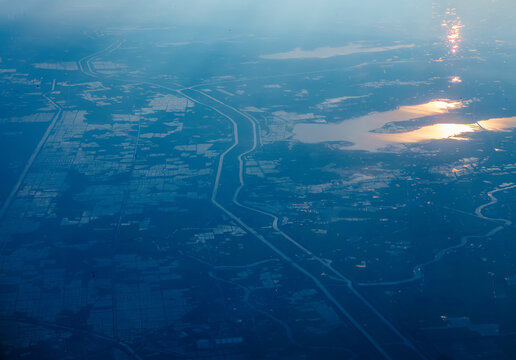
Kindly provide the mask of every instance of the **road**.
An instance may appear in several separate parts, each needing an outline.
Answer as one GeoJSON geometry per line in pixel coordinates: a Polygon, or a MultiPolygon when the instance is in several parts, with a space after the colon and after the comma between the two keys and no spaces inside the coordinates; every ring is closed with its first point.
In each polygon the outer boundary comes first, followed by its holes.
{"type": "Polygon", "coordinates": [[[77,63],[80,71],[86,75],[97,78],[101,75],[97,74],[91,66],[91,61],[98,56],[104,53],[111,53],[117,49],[124,43],[120,41],[116,41],[108,47],[97,52],[86,56],[80,59],[77,63]]]}
{"type": "MultiPolygon", "coordinates": [[[[356,289],[351,280],[331,266],[330,262],[317,256],[279,228],[277,216],[273,214],[241,204],[238,199],[239,193],[245,187],[244,174],[244,157],[258,148],[256,121],[247,114],[193,87],[189,88],[170,87],[142,80],[141,83],[168,90],[200,105],[208,107],[229,121],[232,126],[233,144],[219,156],[216,174],[212,191],[211,203],[267,247],[280,258],[302,274],[318,288],[321,293],[335,309],[357,329],[372,346],[381,358],[388,359],[428,359],[417,346],[360,293],[356,289]],[[334,276],[327,276],[327,271],[334,276]]],[[[121,42],[116,42],[105,49],[80,59],[78,63],[81,71],[86,75],[97,78],[101,77],[91,66],[91,61],[100,54],[114,51],[120,47],[121,42]]],[[[118,79],[127,83],[128,79],[118,79]]]]}
{"type": "Polygon", "coordinates": [[[62,107],[47,96],[43,94],[42,96],[48,101],[55,107],[56,111],[52,118],[50,123],[42,137],[31,155],[28,160],[23,170],[4,203],[3,204],[0,210],[0,222],[2,220],[19,190],[22,184],[34,161],[38,155],[45,144],[57,121],[60,117],[63,111],[62,107]]]}
{"type": "Polygon", "coordinates": [[[277,216],[273,214],[241,204],[238,199],[238,195],[245,185],[243,173],[245,156],[257,148],[256,123],[252,117],[202,91],[187,88],[176,91],[183,96],[192,101],[210,108],[232,123],[234,143],[220,155],[211,198],[213,204],[250,234],[254,236],[278,256],[304,275],[313,283],[342,316],[354,325],[357,329],[371,344],[384,359],[398,358],[400,354],[404,354],[405,358],[426,358],[410,339],[399,331],[394,324],[385,317],[361,294],[355,289],[353,282],[333,267],[330,262],[319,257],[279,228],[277,216]],[[330,286],[339,289],[330,291],[330,286]],[[352,313],[347,307],[354,308],[352,313]],[[333,278],[326,274],[331,273],[333,278]]]}
{"type": "MultiPolygon", "coordinates": [[[[355,284],[343,274],[332,266],[331,262],[318,256],[281,229],[277,215],[242,204],[239,200],[239,194],[245,186],[244,167],[245,156],[256,150],[259,145],[257,138],[257,123],[251,116],[193,87],[180,89],[149,82],[139,82],[168,90],[196,103],[209,108],[230,122],[232,126],[233,143],[219,157],[211,198],[213,205],[257,239],[278,257],[305,276],[320,292],[334,308],[358,330],[377,352],[378,356],[387,359],[427,359],[411,338],[404,334],[367,299],[356,288],[355,284]]],[[[395,285],[421,279],[424,266],[437,261],[451,251],[465,245],[473,237],[489,237],[513,223],[505,219],[492,219],[483,215],[482,211],[498,201],[493,194],[516,187],[513,185],[495,189],[487,193],[491,201],[478,207],[474,213],[480,218],[503,223],[484,235],[474,235],[464,236],[460,243],[440,251],[429,261],[416,266],[413,277],[398,281],[358,284],[364,286],[395,285]]],[[[47,97],[58,110],[45,134],[29,159],[17,183],[0,211],[0,219],[4,216],[33,162],[44,145],[62,111],[60,106],[47,97]]],[[[91,63],[100,54],[109,53],[119,48],[123,42],[118,41],[105,49],[84,57],[77,62],[81,72],[90,77],[101,78],[101,74],[96,73],[91,63]]],[[[128,345],[120,343],[133,357],[139,358],[128,345]]],[[[126,83],[128,79],[118,79],[126,83]]],[[[110,338],[105,341],[117,341],[110,338]]]]}
{"type": "MultiPolygon", "coordinates": [[[[17,181],[0,209],[0,222],[5,215],[24,180],[34,161],[45,144],[57,121],[62,114],[63,108],[46,95],[42,93],[42,96],[54,106],[56,110],[56,112],[52,118],[50,124],[31,155],[17,181]]],[[[101,54],[107,52],[111,52],[117,49],[121,46],[122,42],[118,41],[109,46],[109,47],[93,54],[84,57],[78,61],[78,66],[80,71],[89,76],[98,77],[98,76],[93,70],[90,63],[92,59],[101,54]]],[[[54,89],[55,83],[55,78],[53,81],[52,89],[54,89]]]]}

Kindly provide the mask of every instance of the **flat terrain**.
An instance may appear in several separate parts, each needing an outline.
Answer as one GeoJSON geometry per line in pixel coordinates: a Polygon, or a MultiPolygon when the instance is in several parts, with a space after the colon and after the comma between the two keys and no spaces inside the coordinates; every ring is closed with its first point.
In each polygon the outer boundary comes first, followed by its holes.
{"type": "Polygon", "coordinates": [[[516,52],[508,44],[503,53],[486,46],[459,56],[445,43],[358,43],[351,40],[331,47],[319,39],[307,40],[306,49],[293,50],[286,42],[244,34],[225,36],[212,35],[197,43],[184,34],[160,28],[120,29],[83,33],[83,42],[61,41],[50,50],[45,44],[21,54],[18,46],[6,47],[0,66],[0,168],[0,345],[2,359],[168,359],[172,358],[215,359],[510,359],[516,356],[516,320],[513,309],[516,298],[516,129],[514,65],[516,52]]]}

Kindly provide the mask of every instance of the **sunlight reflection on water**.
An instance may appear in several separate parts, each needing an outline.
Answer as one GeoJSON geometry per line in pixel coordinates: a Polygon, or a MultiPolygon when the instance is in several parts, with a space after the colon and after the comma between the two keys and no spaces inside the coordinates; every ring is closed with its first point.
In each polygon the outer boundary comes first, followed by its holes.
{"type": "Polygon", "coordinates": [[[447,36],[446,36],[448,44],[449,49],[452,54],[457,54],[461,40],[461,30],[463,26],[460,17],[456,16],[455,9],[448,9],[446,12],[446,17],[442,24],[447,30],[447,36]]]}
{"type": "Polygon", "coordinates": [[[455,101],[444,99],[437,99],[427,103],[408,106],[402,106],[395,110],[378,113],[372,113],[359,117],[350,119],[337,124],[322,124],[318,123],[306,124],[297,124],[294,128],[294,139],[307,143],[332,142],[349,142],[350,146],[343,146],[343,149],[377,151],[389,145],[400,143],[414,143],[442,139],[467,140],[463,134],[481,131],[505,131],[516,127],[516,117],[483,120],[473,124],[439,123],[421,127],[415,130],[404,132],[389,133],[385,132],[372,132],[389,123],[395,124],[399,122],[435,115],[446,114],[452,110],[461,108],[467,105],[467,102],[455,101]]]}
{"type": "Polygon", "coordinates": [[[378,137],[389,142],[406,143],[411,143],[432,140],[447,139],[462,140],[466,140],[468,139],[458,136],[467,133],[482,130],[477,124],[463,124],[441,123],[431,125],[422,127],[416,130],[402,133],[390,133],[374,134],[378,137]]]}

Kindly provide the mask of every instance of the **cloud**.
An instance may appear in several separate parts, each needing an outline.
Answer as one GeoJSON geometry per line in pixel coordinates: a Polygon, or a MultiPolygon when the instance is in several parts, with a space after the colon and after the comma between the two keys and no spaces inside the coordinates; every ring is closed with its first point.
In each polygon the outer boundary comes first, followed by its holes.
{"type": "Polygon", "coordinates": [[[303,59],[315,59],[313,58],[324,59],[339,56],[349,55],[361,53],[374,53],[413,47],[413,44],[405,45],[398,45],[378,47],[369,47],[358,44],[349,44],[341,47],[322,47],[311,50],[305,50],[298,48],[287,52],[283,52],[265,55],[260,55],[261,58],[269,60],[280,60],[303,59]]]}
{"type": "Polygon", "coordinates": [[[195,28],[210,29],[230,29],[233,33],[250,31],[262,35],[295,34],[303,39],[305,34],[321,33],[336,34],[344,34],[350,31],[369,33],[383,29],[382,34],[388,31],[399,32],[389,21],[390,19],[415,31],[409,23],[426,24],[431,17],[430,2],[427,6],[408,0],[394,0],[387,2],[379,0],[364,0],[360,3],[338,0],[328,0],[317,2],[310,0],[187,0],[153,0],[149,1],[131,0],[0,0],[0,22],[7,21],[34,24],[34,28],[71,26],[99,29],[106,27],[146,25],[195,28]]]}
{"type": "Polygon", "coordinates": [[[344,101],[351,99],[357,99],[366,97],[370,96],[369,93],[368,95],[352,96],[344,96],[335,98],[331,98],[327,99],[323,102],[316,106],[321,110],[329,108],[334,108],[338,107],[338,104],[344,101]]]}

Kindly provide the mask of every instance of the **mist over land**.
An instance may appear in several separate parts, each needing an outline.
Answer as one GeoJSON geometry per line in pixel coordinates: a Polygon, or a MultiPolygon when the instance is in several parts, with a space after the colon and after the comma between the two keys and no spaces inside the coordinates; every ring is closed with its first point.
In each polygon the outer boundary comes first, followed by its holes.
{"type": "Polygon", "coordinates": [[[516,4],[513,0],[387,1],[227,0],[155,1],[0,0],[0,358],[5,359],[344,359],[513,359],[516,355],[516,242],[516,147],[516,4]]]}

